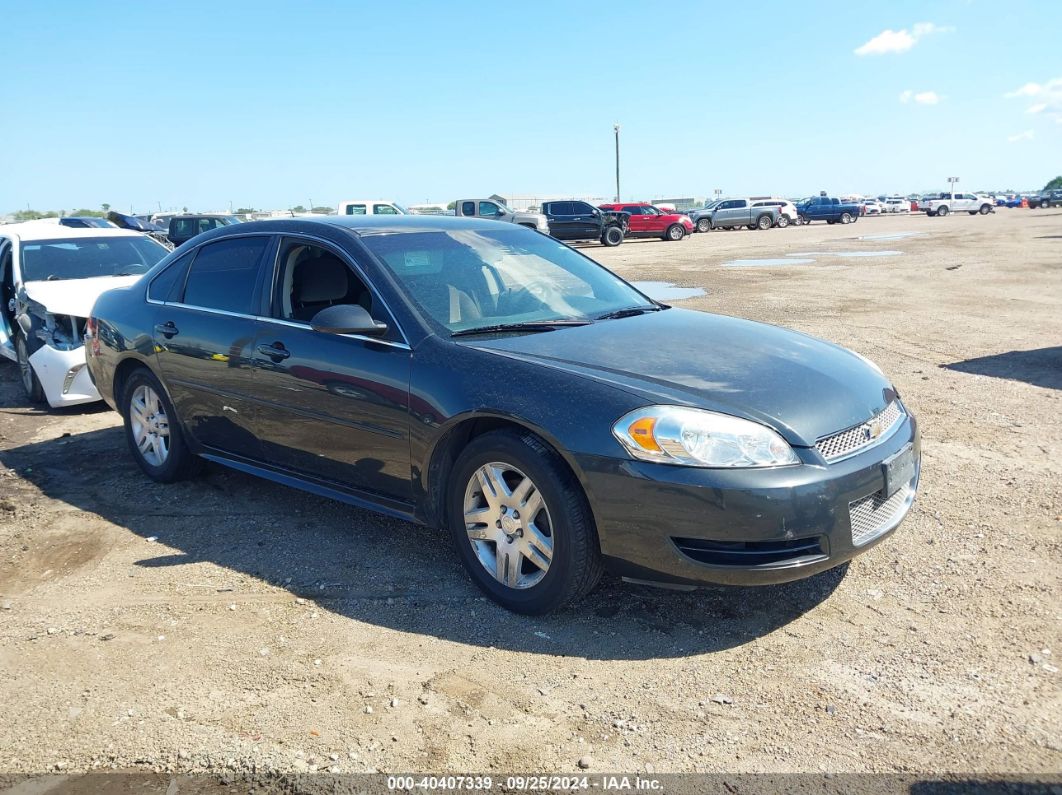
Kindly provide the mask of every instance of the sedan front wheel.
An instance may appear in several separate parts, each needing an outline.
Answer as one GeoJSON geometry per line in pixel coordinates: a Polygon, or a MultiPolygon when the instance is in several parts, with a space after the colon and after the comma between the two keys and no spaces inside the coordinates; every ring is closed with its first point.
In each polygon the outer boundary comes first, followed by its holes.
{"type": "Polygon", "coordinates": [[[602,566],[593,519],[583,493],[560,457],[529,432],[497,431],[475,438],[460,455],[449,478],[449,527],[461,559],[476,584],[495,601],[513,611],[529,614],[547,613],[589,592],[601,578],[602,566]]]}

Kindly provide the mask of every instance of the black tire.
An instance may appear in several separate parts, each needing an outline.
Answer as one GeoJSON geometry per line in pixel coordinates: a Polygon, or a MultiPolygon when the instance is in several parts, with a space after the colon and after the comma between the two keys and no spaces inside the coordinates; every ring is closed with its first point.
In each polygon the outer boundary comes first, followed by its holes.
{"type": "Polygon", "coordinates": [[[787,216],[781,213],[776,224],[777,228],[787,228],[790,222],[787,216]]]}
{"type": "Polygon", "coordinates": [[[557,609],[590,592],[601,578],[603,567],[594,521],[584,493],[558,454],[529,432],[499,430],[477,437],[462,451],[454,465],[447,486],[447,522],[459,556],[474,582],[492,599],[509,610],[530,615],[540,615],[557,609]],[[543,499],[551,525],[552,557],[547,569],[538,582],[525,588],[510,587],[500,582],[481,562],[466,531],[464,504],[467,488],[479,469],[489,463],[500,463],[518,470],[531,480],[543,499]]]}
{"type": "Polygon", "coordinates": [[[760,231],[765,231],[771,228],[774,224],[774,222],[769,214],[763,214],[757,218],[754,228],[760,231]]]}
{"type": "Polygon", "coordinates": [[[991,206],[987,204],[983,204],[979,210],[980,215],[988,215],[991,211],[991,206]]]}
{"type": "Polygon", "coordinates": [[[680,241],[686,236],[686,229],[680,224],[673,224],[666,230],[664,239],[674,242],[680,241]]]}
{"type": "Polygon", "coordinates": [[[806,216],[802,215],[798,215],[798,225],[808,225],[811,223],[810,219],[806,216]]]}
{"type": "Polygon", "coordinates": [[[696,231],[702,233],[706,233],[712,230],[712,224],[710,218],[699,218],[696,224],[696,231]]]}
{"type": "Polygon", "coordinates": [[[28,343],[23,333],[16,332],[15,341],[16,357],[20,372],[20,381],[27,399],[32,403],[37,404],[44,403],[46,398],[43,388],[29,359],[30,355],[28,343]]]}
{"type": "Polygon", "coordinates": [[[978,211],[968,211],[968,214],[972,216],[974,216],[978,214],[978,211]]]}
{"type": "Polygon", "coordinates": [[[613,225],[605,228],[602,234],[600,241],[605,247],[614,247],[620,245],[624,240],[623,230],[617,226],[613,225]]]}
{"type": "Polygon", "coordinates": [[[853,222],[853,218],[851,214],[847,212],[843,212],[840,216],[840,223],[844,225],[849,224],[853,222]]]}
{"type": "Polygon", "coordinates": [[[752,231],[757,229],[757,226],[754,224],[749,224],[745,226],[748,230],[752,231]]]}
{"type": "Polygon", "coordinates": [[[188,447],[171,401],[158,379],[145,367],[133,372],[126,380],[119,408],[123,418],[126,439],[134,459],[146,475],[157,482],[170,483],[189,478],[198,473],[202,467],[202,459],[192,453],[188,447]],[[137,392],[142,387],[150,388],[158,397],[164,414],[163,420],[168,426],[168,452],[162,464],[154,464],[147,460],[135,441],[131,405],[137,392]]]}
{"type": "Polygon", "coordinates": [[[832,225],[836,223],[836,221],[831,219],[827,219],[826,222],[828,225],[832,225]]]}
{"type": "Polygon", "coordinates": [[[945,217],[949,214],[950,210],[946,205],[941,205],[936,211],[936,215],[939,217],[945,217]]]}

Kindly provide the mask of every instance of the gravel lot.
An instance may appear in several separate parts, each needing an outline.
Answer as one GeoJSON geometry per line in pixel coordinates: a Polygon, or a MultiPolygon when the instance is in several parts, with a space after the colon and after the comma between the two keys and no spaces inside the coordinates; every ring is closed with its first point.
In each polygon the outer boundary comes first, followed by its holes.
{"type": "Polygon", "coordinates": [[[480,598],[442,535],[214,467],[197,481],[162,487],[142,478],[125,449],[117,415],[101,407],[41,412],[22,401],[13,365],[0,367],[0,773],[123,767],[167,771],[577,771],[580,759],[594,771],[846,771],[934,774],[1052,773],[1062,770],[1062,598],[1062,211],[1004,210],[989,216],[867,218],[854,225],[698,234],[685,242],[630,241],[618,248],[587,251],[628,279],[667,281],[708,291],[681,305],[781,324],[844,344],[878,362],[923,423],[924,473],[919,501],[897,534],[845,568],[787,586],[678,593],[610,582],[563,614],[539,620],[511,615],[480,598]],[[734,267],[725,262],[794,255],[811,263],[734,267]]]}

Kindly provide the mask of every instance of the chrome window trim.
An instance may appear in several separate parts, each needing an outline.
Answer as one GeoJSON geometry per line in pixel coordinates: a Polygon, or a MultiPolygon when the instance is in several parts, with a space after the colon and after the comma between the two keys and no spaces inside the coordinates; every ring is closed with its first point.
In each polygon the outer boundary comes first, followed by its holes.
{"type": "MultiPolygon", "coordinates": [[[[252,315],[175,302],[164,302],[152,299],[146,299],[146,303],[200,312],[215,315],[276,324],[304,330],[313,330],[309,324],[290,321],[258,315],[252,315]]],[[[399,342],[358,334],[341,334],[336,336],[359,340],[406,350],[413,350],[406,342],[399,342]]]]}

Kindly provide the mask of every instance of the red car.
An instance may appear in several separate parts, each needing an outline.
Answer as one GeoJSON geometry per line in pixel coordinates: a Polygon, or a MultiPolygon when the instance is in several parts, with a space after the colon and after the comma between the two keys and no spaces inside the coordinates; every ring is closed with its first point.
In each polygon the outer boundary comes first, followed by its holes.
{"type": "Polygon", "coordinates": [[[665,211],[646,203],[612,203],[600,205],[603,210],[620,211],[630,213],[629,228],[625,238],[650,237],[659,237],[664,240],[679,241],[694,231],[694,226],[689,217],[683,214],[665,211]]]}

